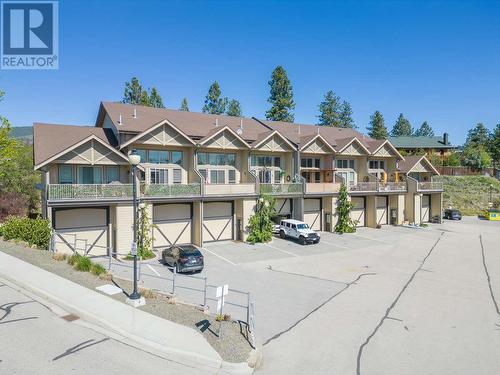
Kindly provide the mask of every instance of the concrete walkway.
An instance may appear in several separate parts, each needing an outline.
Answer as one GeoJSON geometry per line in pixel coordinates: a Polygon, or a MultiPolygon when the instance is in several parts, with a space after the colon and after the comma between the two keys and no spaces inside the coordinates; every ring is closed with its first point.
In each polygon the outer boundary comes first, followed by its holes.
{"type": "Polygon", "coordinates": [[[250,373],[250,368],[244,364],[230,364],[223,361],[219,355],[199,333],[192,329],[158,317],[134,308],[84,287],[4,253],[0,252],[0,277],[6,279],[35,294],[53,303],[91,323],[112,331],[125,338],[129,344],[141,347],[147,346],[156,354],[168,359],[202,370],[208,374],[250,373]]]}

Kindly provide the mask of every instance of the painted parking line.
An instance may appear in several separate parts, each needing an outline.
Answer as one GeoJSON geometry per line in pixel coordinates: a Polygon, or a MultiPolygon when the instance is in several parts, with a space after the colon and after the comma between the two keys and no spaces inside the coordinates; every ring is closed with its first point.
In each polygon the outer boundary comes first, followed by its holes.
{"type": "Polygon", "coordinates": [[[267,244],[263,244],[263,245],[271,248],[278,251],[291,255],[297,257],[299,257],[299,255],[289,252],[285,250],[280,249],[272,245],[267,244]]]}
{"type": "Polygon", "coordinates": [[[157,272],[151,265],[147,264],[148,268],[152,271],[158,276],[160,277],[161,276],[160,273],[157,272]]]}
{"type": "Polygon", "coordinates": [[[350,235],[353,235],[355,237],[362,238],[367,240],[374,241],[386,244],[388,243],[387,239],[386,241],[373,238],[362,235],[356,234],[354,234],[354,233],[350,235]]]}
{"type": "Polygon", "coordinates": [[[204,248],[202,249],[221,259],[235,266],[237,265],[237,264],[222,256],[211,251],[206,248],[204,248]]]}

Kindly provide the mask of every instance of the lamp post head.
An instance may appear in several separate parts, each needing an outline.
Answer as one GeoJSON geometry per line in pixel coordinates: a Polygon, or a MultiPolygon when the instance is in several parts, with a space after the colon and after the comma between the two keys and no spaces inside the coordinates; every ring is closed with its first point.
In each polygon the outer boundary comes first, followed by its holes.
{"type": "Polygon", "coordinates": [[[140,154],[138,154],[136,150],[132,150],[131,153],[128,154],[128,158],[129,162],[132,166],[136,166],[141,162],[141,158],[140,154]]]}

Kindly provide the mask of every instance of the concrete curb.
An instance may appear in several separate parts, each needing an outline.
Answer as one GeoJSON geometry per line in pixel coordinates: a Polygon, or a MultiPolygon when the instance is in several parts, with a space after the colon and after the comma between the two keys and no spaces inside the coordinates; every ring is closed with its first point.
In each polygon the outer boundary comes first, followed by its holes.
{"type": "MultiPolygon", "coordinates": [[[[9,274],[2,270],[0,265],[0,276],[9,282],[39,297],[51,304],[50,308],[58,315],[62,314],[61,309],[77,315],[82,319],[104,330],[114,338],[142,350],[150,352],[168,360],[186,365],[197,369],[206,370],[208,374],[251,374],[254,370],[250,367],[248,363],[230,363],[222,360],[209,357],[205,355],[176,348],[169,346],[167,347],[147,338],[140,336],[101,318],[91,311],[75,305],[58,297],[46,290],[41,289],[33,284],[29,284],[13,276],[16,272],[9,272],[9,274]]],[[[4,253],[0,252],[0,256],[5,256],[11,258],[17,262],[34,267],[41,271],[46,272],[55,278],[59,278],[64,280],[86,290],[89,293],[94,293],[104,298],[110,298],[53,274],[40,268],[4,253]]],[[[151,315],[151,314],[138,310],[143,314],[151,315]]],[[[110,301],[122,303],[111,299],[110,301]]]]}

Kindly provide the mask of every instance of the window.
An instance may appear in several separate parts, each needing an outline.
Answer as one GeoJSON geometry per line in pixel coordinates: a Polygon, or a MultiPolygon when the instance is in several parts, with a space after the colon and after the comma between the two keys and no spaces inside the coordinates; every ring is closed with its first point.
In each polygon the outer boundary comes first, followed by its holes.
{"type": "Polygon", "coordinates": [[[167,151],[153,150],[149,150],[149,163],[164,164],[168,163],[168,153],[167,151]]]}
{"type": "Polygon", "coordinates": [[[321,173],[319,172],[315,172],[315,181],[316,183],[320,183],[321,181],[321,173]]]}
{"type": "Polygon", "coordinates": [[[150,169],[150,183],[153,184],[167,184],[168,182],[168,169],[150,169]]]}
{"type": "Polygon", "coordinates": [[[205,165],[220,166],[225,165],[234,166],[235,164],[236,154],[212,153],[198,153],[197,162],[198,160],[198,165],[205,165]]]}
{"type": "Polygon", "coordinates": [[[173,169],[173,183],[176,184],[180,184],[182,181],[182,170],[180,169],[173,169]]]}
{"type": "Polygon", "coordinates": [[[228,180],[230,184],[232,184],[236,183],[236,175],[235,170],[231,169],[232,170],[228,170],[228,180]]]}
{"type": "Polygon", "coordinates": [[[117,166],[110,166],[106,167],[106,183],[110,183],[115,181],[119,181],[120,180],[119,175],[119,167],[117,166]]]}
{"type": "Polygon", "coordinates": [[[320,168],[321,163],[319,158],[302,158],[301,161],[301,167],[306,168],[320,168]]]}
{"type": "Polygon", "coordinates": [[[225,171],[223,170],[211,170],[210,173],[210,183],[213,184],[224,184],[225,182],[225,171]]]}
{"type": "Polygon", "coordinates": [[[382,160],[370,160],[369,163],[369,169],[385,169],[385,162],[382,160]]]}
{"type": "Polygon", "coordinates": [[[338,159],[337,162],[337,168],[340,169],[355,169],[355,161],[352,159],[347,160],[343,159],[338,159]]]}
{"type": "Polygon", "coordinates": [[[320,159],[314,159],[314,167],[319,169],[320,167],[320,159]]]}
{"type": "Polygon", "coordinates": [[[281,168],[281,158],[279,157],[274,157],[274,167],[281,168]]]}
{"type": "Polygon", "coordinates": [[[281,157],[277,156],[263,155],[252,155],[251,158],[251,166],[254,167],[270,167],[272,166],[276,167],[281,168],[281,157]]]}
{"type": "Polygon", "coordinates": [[[73,167],[69,165],[60,165],[59,168],[59,183],[62,184],[72,184],[73,182],[73,167]]]}
{"type": "Polygon", "coordinates": [[[79,183],[84,184],[102,184],[102,167],[94,167],[80,166],[78,169],[79,172],[78,177],[79,183]]]}
{"type": "Polygon", "coordinates": [[[281,181],[281,171],[274,171],[274,182],[276,183],[280,183],[281,181]]]}
{"type": "Polygon", "coordinates": [[[173,164],[176,164],[182,166],[183,162],[183,155],[182,151],[172,151],[171,154],[171,158],[170,162],[173,164]]]}
{"type": "Polygon", "coordinates": [[[235,154],[227,154],[227,163],[229,166],[233,166],[234,168],[235,164],[235,154]]]}
{"type": "Polygon", "coordinates": [[[199,171],[202,176],[206,182],[207,180],[207,169],[200,169],[199,171]]]}
{"type": "Polygon", "coordinates": [[[141,149],[136,149],[136,153],[140,155],[141,159],[141,161],[139,162],[143,163],[147,162],[147,150],[141,149]]]}

